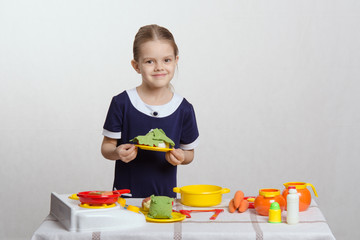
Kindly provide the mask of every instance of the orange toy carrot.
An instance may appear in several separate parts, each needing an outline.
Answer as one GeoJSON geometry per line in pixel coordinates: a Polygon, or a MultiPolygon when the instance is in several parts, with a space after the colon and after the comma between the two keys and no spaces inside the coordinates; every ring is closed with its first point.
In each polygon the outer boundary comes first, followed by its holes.
{"type": "Polygon", "coordinates": [[[248,201],[243,199],[240,204],[240,205],[238,209],[239,212],[242,213],[246,211],[247,210],[249,206],[249,202],[248,201]]]}
{"type": "Polygon", "coordinates": [[[239,208],[240,204],[242,201],[244,197],[244,193],[240,190],[236,192],[234,196],[234,205],[236,209],[239,208]]]}
{"type": "Polygon", "coordinates": [[[232,200],[229,202],[229,211],[230,213],[234,213],[236,210],[235,206],[234,205],[234,199],[230,199],[232,200]]]}

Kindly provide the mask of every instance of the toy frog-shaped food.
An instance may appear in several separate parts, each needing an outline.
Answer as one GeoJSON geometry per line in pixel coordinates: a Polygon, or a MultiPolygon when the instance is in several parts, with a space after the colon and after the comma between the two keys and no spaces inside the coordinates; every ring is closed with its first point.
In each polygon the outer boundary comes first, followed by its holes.
{"type": "Polygon", "coordinates": [[[172,218],[172,208],[173,198],[172,198],[165,196],[155,196],[153,195],[149,198],[151,198],[150,206],[148,215],[146,215],[150,218],[159,219],[168,219],[172,218]]]}
{"type": "Polygon", "coordinates": [[[134,138],[129,141],[131,142],[135,142],[140,145],[163,148],[172,148],[176,145],[175,144],[170,138],[166,136],[165,132],[161,129],[156,128],[151,130],[145,135],[141,135],[134,138]]]}

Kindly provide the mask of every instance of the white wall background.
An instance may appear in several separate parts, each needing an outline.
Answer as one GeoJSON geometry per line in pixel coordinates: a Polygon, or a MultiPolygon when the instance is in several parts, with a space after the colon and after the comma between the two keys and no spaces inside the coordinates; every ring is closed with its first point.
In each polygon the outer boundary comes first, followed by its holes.
{"type": "Polygon", "coordinates": [[[140,84],[140,79],[130,65],[133,38],[140,26],[153,23],[165,26],[173,32],[180,50],[179,70],[173,82],[176,91],[186,97],[195,106],[201,137],[201,144],[196,151],[196,158],[192,164],[179,168],[179,186],[203,183],[227,187],[234,191],[241,189],[248,195],[257,195],[259,188],[272,187],[283,189],[282,183],[290,181],[304,181],[314,184],[319,194],[318,202],[337,239],[356,239],[360,237],[357,217],[360,213],[357,201],[360,196],[357,190],[360,149],[360,81],[360,2],[355,0],[322,1],[242,1],[238,0],[200,1],[185,0],[181,1],[52,1],[44,0],[22,1],[0,0],[0,157],[1,161],[0,172],[0,239],[29,239],[50,210],[50,192],[71,193],[94,189],[111,189],[114,163],[103,159],[100,153],[102,125],[112,96],[140,84]]]}

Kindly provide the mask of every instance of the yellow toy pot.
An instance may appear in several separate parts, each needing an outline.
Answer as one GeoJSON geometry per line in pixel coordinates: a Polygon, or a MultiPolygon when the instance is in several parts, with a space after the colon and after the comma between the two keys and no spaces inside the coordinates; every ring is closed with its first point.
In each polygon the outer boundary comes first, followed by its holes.
{"type": "Polygon", "coordinates": [[[222,199],[222,194],[229,193],[230,189],[217,186],[213,185],[189,185],[180,188],[178,187],[173,188],[173,191],[181,194],[181,203],[188,206],[195,207],[208,207],[217,205],[221,203],[222,199]]]}

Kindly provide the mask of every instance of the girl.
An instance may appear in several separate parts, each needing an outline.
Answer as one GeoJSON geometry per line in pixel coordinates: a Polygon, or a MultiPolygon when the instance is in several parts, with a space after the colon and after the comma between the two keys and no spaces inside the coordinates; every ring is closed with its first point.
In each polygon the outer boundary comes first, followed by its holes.
{"type": "Polygon", "coordinates": [[[123,92],[113,98],[111,102],[105,122],[103,132],[104,137],[101,148],[101,152],[105,158],[116,161],[115,170],[114,189],[131,189],[132,197],[143,198],[153,195],[177,197],[172,188],[177,186],[176,181],[177,165],[191,163],[194,157],[194,149],[198,144],[198,130],[194,110],[191,104],[185,99],[172,91],[170,82],[173,78],[179,57],[178,49],[172,34],[166,28],[155,25],[147,25],[139,29],[133,44],[133,55],[132,66],[137,73],[141,74],[142,82],[140,86],[123,92]],[[175,142],[175,149],[166,153],[139,149],[128,141],[139,135],[144,135],[154,128],[162,128],[167,136],[175,142]]]}

